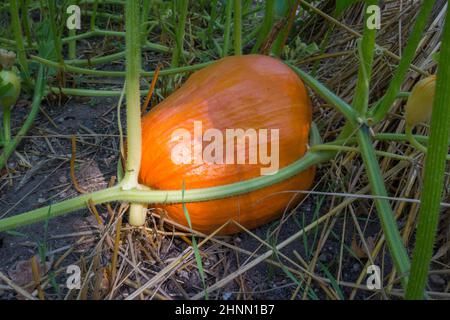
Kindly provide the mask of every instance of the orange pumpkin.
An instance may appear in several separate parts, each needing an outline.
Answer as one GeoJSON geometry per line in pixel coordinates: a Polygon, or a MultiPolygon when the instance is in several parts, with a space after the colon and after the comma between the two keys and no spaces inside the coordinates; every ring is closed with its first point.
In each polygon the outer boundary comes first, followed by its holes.
{"type": "MultiPolygon", "coordinates": [[[[279,165],[280,169],[301,158],[306,152],[311,121],[311,107],[306,88],[296,74],[287,66],[274,58],[258,55],[226,57],[191,75],[184,85],[158,105],[142,118],[142,160],[140,174],[140,182],[154,189],[181,190],[184,179],[186,189],[213,187],[242,181],[260,176],[263,168],[267,168],[268,164],[252,164],[248,156],[256,149],[261,150],[262,140],[258,140],[256,147],[250,144],[250,139],[245,140],[245,146],[236,142],[234,146],[235,164],[226,161],[206,162],[201,163],[173,161],[173,151],[176,145],[180,146],[180,140],[174,141],[173,136],[175,130],[182,128],[191,134],[192,140],[185,142],[186,151],[194,149],[191,157],[195,157],[195,142],[205,150],[210,142],[203,140],[195,140],[194,121],[201,122],[203,133],[208,129],[218,129],[225,134],[226,129],[255,129],[258,133],[265,129],[269,130],[269,151],[279,149],[279,165]],[[239,146],[245,149],[245,163],[236,164],[239,146]],[[279,140],[270,141],[274,129],[278,129],[279,140]]],[[[206,233],[211,233],[232,218],[247,228],[257,227],[280,216],[287,207],[292,208],[302,199],[301,195],[286,191],[309,189],[314,179],[315,168],[311,167],[298,175],[275,185],[246,194],[224,199],[186,204],[188,212],[194,229],[206,233]]],[[[167,212],[170,218],[184,225],[188,225],[181,204],[162,206],[167,212]]],[[[228,234],[240,231],[234,224],[229,224],[220,234],[228,234]]]]}

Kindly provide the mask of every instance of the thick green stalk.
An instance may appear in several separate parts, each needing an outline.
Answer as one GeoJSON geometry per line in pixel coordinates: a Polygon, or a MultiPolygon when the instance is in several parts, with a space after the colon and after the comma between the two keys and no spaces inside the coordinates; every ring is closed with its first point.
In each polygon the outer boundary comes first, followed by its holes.
{"type": "Polygon", "coordinates": [[[418,46],[422,38],[424,30],[435,1],[426,0],[423,1],[417,18],[414,25],[407,44],[403,52],[403,55],[399,64],[391,81],[387,91],[380,103],[376,105],[377,106],[369,111],[369,116],[374,124],[384,119],[391,107],[404,81],[405,76],[408,71],[413,60],[418,46]]]}
{"type": "Polygon", "coordinates": [[[125,77],[126,85],[126,112],[127,116],[126,120],[127,126],[127,149],[126,171],[122,186],[126,189],[136,188],[138,184],[138,176],[140,168],[141,154],[141,131],[140,108],[140,96],[139,83],[141,67],[140,25],[139,12],[139,6],[138,1],[127,1],[125,11],[126,21],[125,19],[126,33],[126,73],[125,77]]]}
{"type": "Polygon", "coordinates": [[[234,24],[233,28],[234,34],[234,54],[237,55],[242,55],[242,5],[241,0],[234,0],[234,14],[233,12],[234,20],[234,24]]]}
{"type": "Polygon", "coordinates": [[[30,111],[23,125],[17,134],[9,143],[5,143],[3,150],[3,152],[0,157],[0,170],[5,166],[8,159],[17,146],[20,142],[23,136],[27,133],[39,111],[39,107],[40,107],[43,96],[45,84],[44,67],[40,66],[37,77],[35,86],[34,95],[30,111]]]}
{"type": "Polygon", "coordinates": [[[25,76],[26,81],[29,81],[29,70],[27,61],[25,48],[23,40],[22,29],[20,24],[20,20],[18,8],[17,4],[19,3],[15,0],[10,0],[9,5],[10,3],[11,24],[13,31],[15,42],[17,49],[18,61],[25,76]]]}
{"type": "MultiPolygon", "coordinates": [[[[424,292],[427,280],[439,218],[440,208],[440,203],[442,196],[445,177],[446,158],[448,150],[447,142],[450,130],[450,64],[442,58],[439,63],[435,95],[431,121],[428,151],[425,161],[424,176],[424,184],[421,197],[421,204],[419,212],[418,225],[409,284],[407,288],[406,295],[406,299],[422,299],[424,296],[424,292]]],[[[441,53],[441,57],[450,57],[450,13],[447,11],[446,19],[442,38],[441,53]]]]}
{"type": "MultiPolygon", "coordinates": [[[[130,190],[138,187],[138,178],[141,162],[141,120],[140,91],[141,53],[141,40],[139,10],[139,1],[127,1],[125,9],[125,20],[126,34],[125,38],[126,46],[126,73],[125,77],[126,85],[126,92],[127,138],[127,153],[125,171],[125,175],[119,186],[124,190],[130,190]]],[[[129,221],[131,225],[139,226],[145,224],[145,212],[142,204],[131,203],[129,211],[130,215],[129,221]]]]}
{"type": "Polygon", "coordinates": [[[225,8],[226,14],[225,26],[224,35],[224,40],[223,44],[222,57],[228,56],[230,37],[231,25],[231,21],[232,9],[233,9],[232,5],[232,1],[228,0],[226,4],[226,10],[225,8]]]}

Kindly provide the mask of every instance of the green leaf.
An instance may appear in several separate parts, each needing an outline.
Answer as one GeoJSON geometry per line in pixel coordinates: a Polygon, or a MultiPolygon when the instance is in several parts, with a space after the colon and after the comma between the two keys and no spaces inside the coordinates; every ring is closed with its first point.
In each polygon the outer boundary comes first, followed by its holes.
{"type": "Polygon", "coordinates": [[[341,288],[340,287],[335,278],[330,272],[326,266],[319,262],[319,264],[322,270],[325,274],[328,279],[329,279],[332,286],[338,296],[340,300],[344,300],[344,295],[341,288]]]}

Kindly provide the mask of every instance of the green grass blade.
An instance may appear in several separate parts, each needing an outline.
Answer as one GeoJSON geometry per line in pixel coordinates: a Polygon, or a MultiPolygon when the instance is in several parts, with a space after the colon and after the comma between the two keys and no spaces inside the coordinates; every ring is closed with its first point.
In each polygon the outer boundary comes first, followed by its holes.
{"type": "MultiPolygon", "coordinates": [[[[209,299],[207,290],[205,273],[204,271],[200,253],[196,239],[194,235],[192,235],[192,245],[196,262],[204,289],[205,293],[205,299],[207,300],[209,299]]],[[[183,211],[189,226],[192,230],[192,225],[191,221],[190,216],[187,209],[186,204],[183,200],[182,203],[183,211]]],[[[185,184],[183,180],[182,191],[182,197],[184,201],[185,184]]]]}

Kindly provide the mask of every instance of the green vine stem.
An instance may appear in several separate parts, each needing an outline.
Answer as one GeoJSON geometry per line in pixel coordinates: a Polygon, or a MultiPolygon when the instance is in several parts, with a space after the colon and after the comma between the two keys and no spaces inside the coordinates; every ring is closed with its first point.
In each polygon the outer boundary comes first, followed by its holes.
{"type": "Polygon", "coordinates": [[[234,54],[237,55],[242,55],[242,5],[241,0],[234,0],[234,13],[233,11],[234,23],[233,27],[234,35],[234,54]]]}
{"type": "MultiPolygon", "coordinates": [[[[361,152],[359,151],[361,150],[356,147],[345,146],[333,144],[320,144],[313,146],[309,149],[313,152],[318,151],[326,151],[347,152],[361,152]]],[[[378,156],[382,157],[386,157],[402,161],[412,161],[413,159],[412,157],[404,156],[388,152],[381,151],[375,150],[375,154],[378,156]]]]}
{"type": "MultiPolygon", "coordinates": [[[[113,71],[95,70],[91,69],[72,66],[64,62],[62,68],[68,72],[89,75],[107,77],[126,77],[126,71],[113,71]]],[[[211,61],[190,66],[186,66],[166,69],[160,71],[159,76],[173,75],[179,73],[195,71],[204,67],[214,62],[215,61],[211,61]]],[[[34,55],[30,55],[30,59],[37,62],[41,63],[49,67],[55,68],[59,68],[60,64],[56,62],[34,55]]],[[[153,76],[155,72],[151,71],[145,72],[139,69],[139,74],[142,76],[149,77],[153,76]]]]}
{"type": "Polygon", "coordinates": [[[116,53],[88,59],[78,59],[72,58],[74,59],[65,60],[65,64],[69,65],[78,66],[93,66],[101,64],[104,64],[116,61],[121,59],[125,57],[125,51],[121,51],[116,53]]]}
{"type": "Polygon", "coordinates": [[[274,175],[261,176],[250,180],[222,186],[208,188],[184,190],[184,198],[181,190],[162,191],[160,190],[125,190],[120,185],[60,202],[56,204],[44,207],[11,217],[5,218],[0,220],[0,231],[10,230],[22,226],[42,221],[70,212],[85,208],[89,200],[92,200],[94,204],[99,204],[114,201],[125,201],[135,203],[164,204],[182,203],[184,200],[186,203],[193,202],[206,201],[231,197],[251,192],[278,183],[294,176],[310,167],[327,161],[334,156],[334,152],[308,152],[300,159],[290,165],[283,168],[274,175]]]}
{"type": "MultiPolygon", "coordinates": [[[[416,244],[413,253],[413,260],[411,270],[411,279],[406,291],[406,299],[423,299],[427,280],[439,218],[440,208],[440,201],[442,197],[445,176],[446,160],[448,149],[447,143],[450,130],[450,64],[442,58],[438,66],[436,89],[431,121],[428,151],[425,161],[424,178],[424,184],[421,199],[422,202],[419,211],[418,225],[416,239],[416,244]]],[[[450,13],[447,11],[442,39],[441,50],[441,57],[450,57],[450,13]]]]}
{"type": "MultiPolygon", "coordinates": [[[[409,258],[398,229],[394,214],[388,200],[381,198],[375,198],[374,200],[383,231],[389,247],[395,266],[402,278],[401,279],[404,287],[406,287],[408,280],[408,276],[410,265],[409,258]]],[[[378,197],[386,197],[388,196],[381,171],[375,155],[369,129],[365,124],[357,132],[357,137],[359,145],[371,188],[372,194],[378,197]]]]}
{"type": "MultiPolygon", "coordinates": [[[[375,198],[374,200],[382,228],[395,266],[401,276],[401,280],[404,287],[407,285],[410,265],[409,258],[401,237],[395,220],[395,216],[388,201],[381,198],[375,198]]],[[[367,111],[368,107],[370,87],[369,87],[375,47],[375,41],[376,29],[369,29],[366,23],[360,48],[360,66],[358,76],[358,82],[353,106],[360,115],[364,115],[367,111]]],[[[370,187],[373,195],[379,197],[386,197],[388,196],[383,177],[379,164],[376,158],[369,128],[365,123],[362,123],[356,134],[358,143],[369,180],[370,187]]],[[[366,6],[377,4],[376,0],[367,1],[366,6]]]]}
{"type": "MultiPolygon", "coordinates": [[[[398,133],[375,133],[374,137],[373,135],[373,140],[378,141],[394,141],[409,142],[409,138],[406,134],[398,133]]],[[[342,139],[344,138],[334,140],[334,141],[328,143],[326,144],[341,145],[352,144],[356,143],[356,138],[352,137],[349,137],[349,138],[342,139]]],[[[429,139],[429,137],[421,135],[413,135],[414,139],[421,143],[428,143],[429,139]]],[[[447,142],[449,147],[450,147],[450,137],[447,142]]]]}
{"type": "MultiPolygon", "coordinates": [[[[122,190],[131,190],[139,187],[138,178],[141,162],[141,115],[139,82],[140,78],[141,64],[141,35],[140,31],[139,6],[138,1],[127,1],[125,8],[126,44],[126,66],[125,87],[126,99],[127,147],[127,154],[124,179],[119,183],[122,190]]],[[[130,208],[130,218],[129,220],[131,225],[139,226],[145,224],[145,212],[142,204],[131,203],[130,208]]]]}
{"type": "Polygon", "coordinates": [[[307,85],[315,91],[327,102],[331,105],[335,107],[338,111],[342,113],[347,120],[355,127],[358,125],[357,114],[353,108],[344,101],[337,96],[331,91],[326,87],[310,75],[302,70],[289,63],[285,63],[289,66],[298,74],[307,85]]]}
{"type": "Polygon", "coordinates": [[[126,191],[137,187],[138,175],[140,169],[141,151],[140,99],[139,83],[141,67],[140,32],[139,33],[140,20],[136,18],[139,16],[139,7],[136,1],[128,1],[125,8],[126,30],[126,72],[125,76],[126,86],[126,111],[127,116],[126,120],[127,124],[127,144],[128,148],[127,152],[126,171],[122,186],[126,191]]]}

